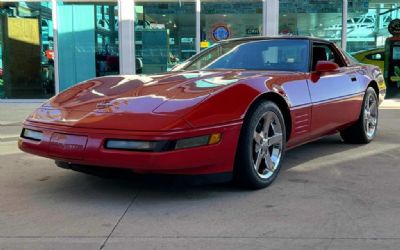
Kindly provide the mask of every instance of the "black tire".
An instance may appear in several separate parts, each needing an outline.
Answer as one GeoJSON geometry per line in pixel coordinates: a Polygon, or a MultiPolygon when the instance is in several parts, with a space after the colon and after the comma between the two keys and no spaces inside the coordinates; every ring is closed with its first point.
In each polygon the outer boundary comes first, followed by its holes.
{"type": "Polygon", "coordinates": [[[379,112],[378,106],[379,102],[377,95],[375,91],[372,87],[368,87],[365,94],[361,109],[360,115],[358,120],[355,124],[348,128],[340,132],[341,137],[345,143],[356,144],[367,144],[373,140],[376,134],[378,124],[379,112]],[[368,113],[366,109],[366,105],[370,105],[371,100],[375,102],[376,107],[374,108],[374,112],[375,117],[370,116],[375,119],[375,123],[374,128],[372,133],[369,126],[371,126],[370,121],[366,119],[368,113]]]}
{"type": "MultiPolygon", "coordinates": [[[[269,186],[276,178],[280,170],[286,144],[286,130],[284,118],[278,106],[274,102],[268,101],[262,101],[255,105],[248,113],[245,117],[239,140],[236,156],[234,171],[234,181],[241,186],[251,189],[260,189],[269,186]],[[281,145],[269,146],[269,149],[262,149],[266,152],[270,152],[268,156],[272,159],[271,155],[276,146],[281,146],[281,150],[279,159],[276,165],[273,164],[274,171],[268,171],[267,160],[263,158],[258,165],[258,170],[256,170],[258,152],[256,147],[263,148],[257,144],[255,137],[255,133],[257,133],[260,125],[265,127],[267,116],[267,114],[271,115],[275,114],[270,126],[265,130],[262,126],[260,134],[271,129],[275,130],[275,125],[277,128],[276,119],[280,124],[280,132],[278,133],[273,132],[273,134],[281,135],[281,145]],[[260,172],[267,172],[271,176],[266,175],[263,179],[260,172]],[[260,168],[264,165],[265,166],[263,170],[260,168]]],[[[264,136],[269,137],[269,132],[264,136]]]]}

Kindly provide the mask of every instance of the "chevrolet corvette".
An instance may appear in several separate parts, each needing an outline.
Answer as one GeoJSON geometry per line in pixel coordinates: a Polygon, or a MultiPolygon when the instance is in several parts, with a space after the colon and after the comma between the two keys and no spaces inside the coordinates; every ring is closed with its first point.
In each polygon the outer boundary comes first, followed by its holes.
{"type": "Polygon", "coordinates": [[[53,97],[30,115],[25,121],[18,144],[20,149],[26,152],[55,160],[58,166],[72,169],[107,168],[126,169],[135,173],[152,173],[223,177],[224,180],[232,180],[248,188],[257,189],[266,187],[275,180],[282,166],[285,151],[305,143],[339,132],[345,143],[366,144],[375,138],[378,124],[378,107],[384,98],[386,91],[383,75],[378,67],[358,63],[331,42],[315,38],[301,37],[256,37],[223,41],[199,53],[166,73],[149,75],[121,75],[100,77],[82,82],[53,97]]]}

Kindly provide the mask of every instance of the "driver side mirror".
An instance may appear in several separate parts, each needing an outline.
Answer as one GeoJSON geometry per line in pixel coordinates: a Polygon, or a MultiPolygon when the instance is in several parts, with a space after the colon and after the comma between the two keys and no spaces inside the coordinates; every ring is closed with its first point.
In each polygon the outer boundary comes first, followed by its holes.
{"type": "Polygon", "coordinates": [[[333,72],[338,70],[339,69],[339,65],[333,62],[329,61],[318,61],[315,68],[315,72],[318,73],[333,72]]]}

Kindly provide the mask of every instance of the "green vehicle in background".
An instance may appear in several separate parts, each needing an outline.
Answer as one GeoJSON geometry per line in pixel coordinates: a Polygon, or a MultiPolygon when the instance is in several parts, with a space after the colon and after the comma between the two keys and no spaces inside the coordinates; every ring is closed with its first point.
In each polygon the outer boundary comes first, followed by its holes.
{"type": "Polygon", "coordinates": [[[368,50],[361,51],[353,53],[351,55],[360,62],[366,64],[370,64],[378,66],[381,70],[383,72],[384,72],[385,58],[385,50],[382,46],[381,48],[377,48],[368,50]]]}
{"type": "Polygon", "coordinates": [[[387,93],[387,97],[400,96],[400,37],[392,37],[387,39],[385,47],[372,49],[353,53],[351,55],[360,62],[366,64],[370,64],[375,65],[381,68],[382,72],[384,72],[385,81],[388,89],[387,93]]]}

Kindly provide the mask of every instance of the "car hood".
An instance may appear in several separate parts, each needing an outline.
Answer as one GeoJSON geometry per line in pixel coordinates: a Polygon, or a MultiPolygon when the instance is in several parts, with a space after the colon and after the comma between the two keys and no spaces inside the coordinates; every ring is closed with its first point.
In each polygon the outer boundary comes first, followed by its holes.
{"type": "Polygon", "coordinates": [[[190,128],[189,124],[182,119],[184,115],[211,95],[238,82],[249,75],[233,71],[192,71],[188,72],[173,72],[157,75],[110,76],[97,78],[78,84],[54,97],[28,117],[28,121],[86,128],[113,129],[118,129],[142,131],[160,131],[190,128]]]}

